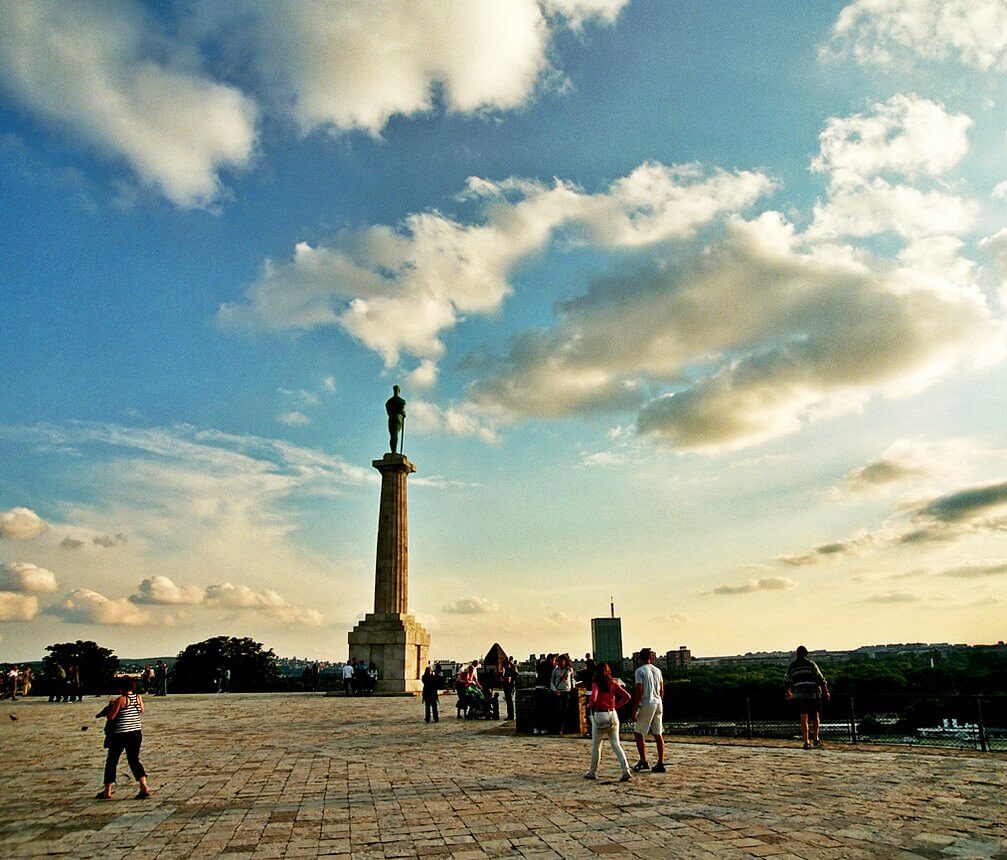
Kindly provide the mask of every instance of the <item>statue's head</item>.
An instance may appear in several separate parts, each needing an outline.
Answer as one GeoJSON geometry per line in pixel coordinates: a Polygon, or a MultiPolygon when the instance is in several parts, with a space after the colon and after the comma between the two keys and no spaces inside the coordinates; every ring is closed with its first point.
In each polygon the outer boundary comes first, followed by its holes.
{"type": "Polygon", "coordinates": [[[398,385],[393,385],[393,393],[397,396],[400,392],[400,386],[398,385]]]}

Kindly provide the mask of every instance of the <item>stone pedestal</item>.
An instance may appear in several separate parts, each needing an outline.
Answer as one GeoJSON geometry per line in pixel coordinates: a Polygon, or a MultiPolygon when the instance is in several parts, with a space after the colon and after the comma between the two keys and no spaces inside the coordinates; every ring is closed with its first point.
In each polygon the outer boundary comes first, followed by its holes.
{"type": "Polygon", "coordinates": [[[349,659],[354,662],[373,662],[378,666],[379,674],[376,691],[380,693],[416,694],[423,688],[420,679],[429,657],[430,636],[408,611],[408,552],[407,477],[417,469],[404,455],[389,453],[371,464],[382,474],[376,557],[374,610],[349,633],[349,659]]]}
{"type": "Polygon", "coordinates": [[[429,659],[430,636],[411,614],[368,613],[365,617],[349,634],[349,656],[351,661],[358,662],[362,659],[369,664],[372,660],[379,668],[379,679],[376,685],[376,692],[385,693],[416,694],[422,691],[421,675],[429,659]]]}

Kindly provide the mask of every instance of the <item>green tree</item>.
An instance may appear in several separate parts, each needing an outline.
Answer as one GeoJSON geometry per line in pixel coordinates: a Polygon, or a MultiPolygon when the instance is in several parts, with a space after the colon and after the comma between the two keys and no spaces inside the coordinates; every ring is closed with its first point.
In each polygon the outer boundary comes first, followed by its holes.
{"type": "Polygon", "coordinates": [[[58,643],[47,646],[45,650],[50,653],[43,658],[43,675],[48,684],[56,675],[56,663],[60,664],[67,671],[72,664],[79,666],[82,689],[85,693],[98,694],[109,691],[112,685],[112,681],[119,667],[119,660],[112,650],[100,646],[93,641],[78,640],[74,642],[58,643]]]}
{"type": "Polygon", "coordinates": [[[277,688],[279,677],[275,653],[270,649],[265,651],[262,644],[246,637],[242,638],[218,636],[188,646],[179,654],[171,675],[171,688],[177,692],[211,692],[217,690],[217,680],[224,669],[231,669],[230,689],[234,691],[265,691],[277,688]]]}

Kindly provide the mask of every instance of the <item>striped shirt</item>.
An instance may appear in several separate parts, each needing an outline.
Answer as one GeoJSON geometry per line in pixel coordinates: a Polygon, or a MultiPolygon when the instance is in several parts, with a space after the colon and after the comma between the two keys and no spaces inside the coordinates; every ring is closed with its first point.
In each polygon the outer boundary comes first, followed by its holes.
{"type": "Polygon", "coordinates": [[[817,664],[806,658],[797,658],[789,665],[784,686],[790,690],[796,699],[817,699],[821,697],[821,690],[825,685],[825,679],[817,664]]]}
{"type": "Polygon", "coordinates": [[[126,695],[127,703],[125,706],[121,707],[113,721],[114,731],[115,734],[120,734],[137,731],[141,731],[141,718],[138,697],[136,693],[130,693],[126,695]]]}

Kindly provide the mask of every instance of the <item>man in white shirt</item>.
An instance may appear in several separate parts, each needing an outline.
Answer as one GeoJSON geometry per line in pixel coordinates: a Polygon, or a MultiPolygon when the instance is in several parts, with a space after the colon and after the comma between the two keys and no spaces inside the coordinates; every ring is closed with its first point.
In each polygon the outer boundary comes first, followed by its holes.
{"type": "Polygon", "coordinates": [[[344,692],[346,696],[350,696],[352,692],[354,673],[354,668],[351,662],[349,661],[343,665],[342,676],[344,687],[344,692]]]}
{"type": "Polygon", "coordinates": [[[641,665],[637,669],[634,676],[635,686],[633,701],[633,715],[635,723],[634,736],[639,755],[639,761],[632,769],[637,772],[649,771],[665,773],[664,763],[665,747],[663,735],[663,700],[664,688],[663,677],[659,669],[653,665],[654,652],[648,647],[640,650],[641,665]],[[652,769],[648,762],[644,736],[649,733],[653,735],[657,751],[657,762],[652,769]]]}

